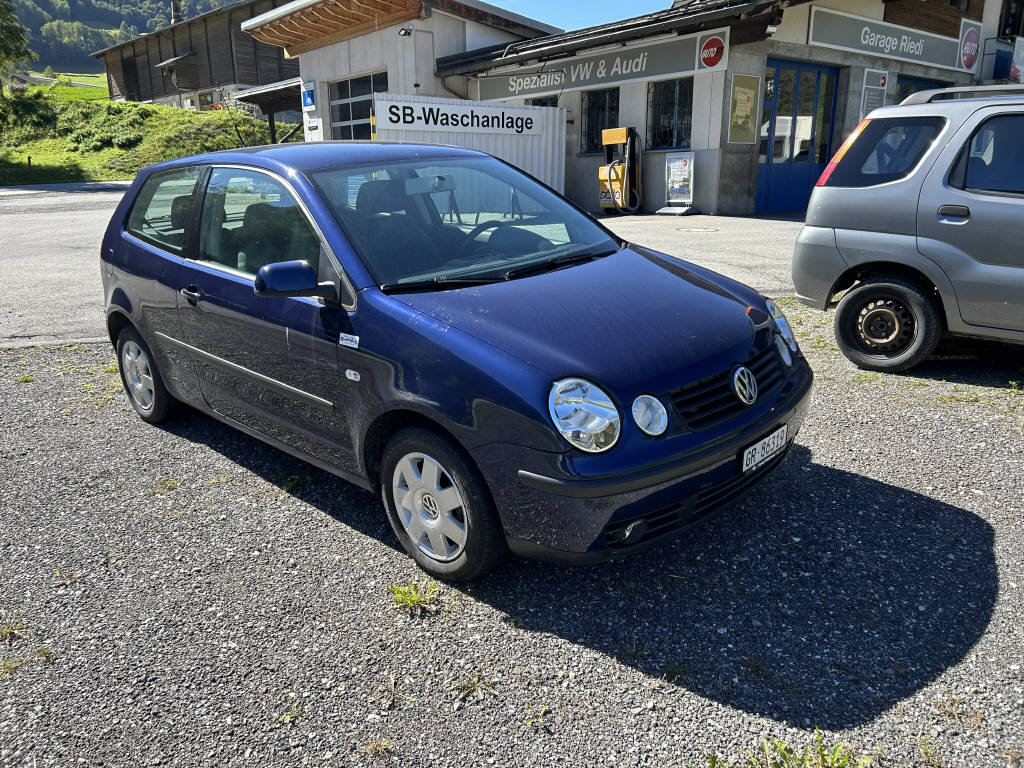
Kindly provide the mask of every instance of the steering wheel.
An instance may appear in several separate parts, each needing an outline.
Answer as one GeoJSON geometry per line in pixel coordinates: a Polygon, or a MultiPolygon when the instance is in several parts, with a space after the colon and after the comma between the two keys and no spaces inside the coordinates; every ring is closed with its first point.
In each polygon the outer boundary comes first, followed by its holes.
{"type": "Polygon", "coordinates": [[[509,222],[498,220],[488,220],[477,225],[468,233],[459,250],[458,255],[465,255],[479,235],[488,230],[507,225],[509,222]]]}

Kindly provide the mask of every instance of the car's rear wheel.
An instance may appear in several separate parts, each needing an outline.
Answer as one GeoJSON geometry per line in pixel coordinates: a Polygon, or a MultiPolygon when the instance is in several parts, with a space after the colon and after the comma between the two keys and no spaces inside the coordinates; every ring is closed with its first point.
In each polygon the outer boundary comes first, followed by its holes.
{"type": "Polygon", "coordinates": [[[836,313],[834,327],[838,345],[845,356],[860,368],[885,372],[896,372],[912,368],[933,352],[942,335],[942,323],[936,302],[925,288],[911,281],[895,277],[881,277],[865,280],[847,293],[839,303],[836,313]]]}
{"type": "Polygon", "coordinates": [[[385,449],[381,465],[382,498],[392,527],[403,547],[423,570],[438,578],[453,581],[466,581],[478,578],[501,564],[509,556],[502,527],[489,492],[475,467],[447,438],[426,429],[412,428],[395,434],[385,449]]]}
{"type": "Polygon", "coordinates": [[[141,418],[148,423],[160,423],[173,416],[177,406],[177,402],[166,388],[154,358],[148,346],[137,331],[132,326],[127,326],[118,334],[117,351],[122,382],[133,407],[141,418]]]}

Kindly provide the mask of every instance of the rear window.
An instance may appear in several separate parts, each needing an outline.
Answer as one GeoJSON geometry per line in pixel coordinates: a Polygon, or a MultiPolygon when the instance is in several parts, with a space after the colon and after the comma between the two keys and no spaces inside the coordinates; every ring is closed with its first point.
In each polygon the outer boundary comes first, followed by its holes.
{"type": "Polygon", "coordinates": [[[840,161],[826,183],[830,187],[866,187],[897,181],[909,175],[932,145],[945,125],[945,119],[938,117],[898,117],[871,120],[840,161]]]}

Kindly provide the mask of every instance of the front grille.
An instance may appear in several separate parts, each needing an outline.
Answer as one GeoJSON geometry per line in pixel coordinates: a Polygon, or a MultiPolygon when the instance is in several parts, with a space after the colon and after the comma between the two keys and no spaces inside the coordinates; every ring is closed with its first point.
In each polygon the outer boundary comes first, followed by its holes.
{"type": "MultiPolygon", "coordinates": [[[[670,392],[668,396],[678,416],[691,431],[703,430],[724,422],[742,413],[747,407],[738,397],[732,383],[733,368],[726,371],[686,385],[670,392]]],[[[773,343],[766,349],[753,355],[744,365],[756,376],[758,387],[758,400],[773,395],[782,385],[784,380],[780,358],[773,343]]]]}
{"type": "Polygon", "coordinates": [[[611,523],[604,529],[604,537],[607,548],[611,550],[624,551],[666,538],[700,522],[739,498],[763,477],[773,471],[784,461],[789,452],[788,448],[758,469],[736,475],[725,482],[702,489],[695,495],[655,512],[611,523]],[[648,526],[642,537],[627,543],[621,540],[622,533],[627,526],[642,518],[648,526]]]}

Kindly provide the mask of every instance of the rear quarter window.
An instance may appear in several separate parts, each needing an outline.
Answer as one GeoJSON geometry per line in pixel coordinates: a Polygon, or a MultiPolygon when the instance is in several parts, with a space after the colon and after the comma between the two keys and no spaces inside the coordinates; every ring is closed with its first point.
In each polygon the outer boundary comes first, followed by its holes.
{"type": "Polygon", "coordinates": [[[131,209],[125,228],[127,232],[166,251],[178,255],[182,253],[186,238],[186,232],[190,224],[193,203],[202,171],[201,167],[189,167],[182,169],[154,174],[143,184],[131,209]]]}
{"type": "Polygon", "coordinates": [[[868,187],[900,180],[908,176],[933,144],[945,125],[945,119],[938,117],[897,117],[871,120],[851,147],[847,151],[829,178],[825,186],[832,187],[868,187]]]}

